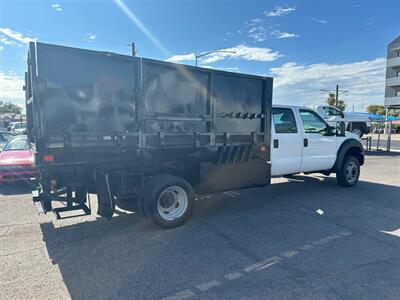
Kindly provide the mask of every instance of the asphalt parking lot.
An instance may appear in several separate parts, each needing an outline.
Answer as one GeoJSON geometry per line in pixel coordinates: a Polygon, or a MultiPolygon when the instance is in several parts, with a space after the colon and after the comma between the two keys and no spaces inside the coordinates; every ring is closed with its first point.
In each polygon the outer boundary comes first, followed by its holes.
{"type": "Polygon", "coordinates": [[[291,179],[275,179],[270,187],[230,192],[199,200],[192,219],[182,227],[171,230],[162,230],[132,214],[121,212],[110,221],[93,216],[56,221],[53,215],[39,216],[31,201],[29,185],[0,186],[0,299],[163,299],[300,299],[400,299],[400,155],[379,153],[368,156],[358,185],[353,188],[339,188],[333,176],[296,176],[291,179]]]}

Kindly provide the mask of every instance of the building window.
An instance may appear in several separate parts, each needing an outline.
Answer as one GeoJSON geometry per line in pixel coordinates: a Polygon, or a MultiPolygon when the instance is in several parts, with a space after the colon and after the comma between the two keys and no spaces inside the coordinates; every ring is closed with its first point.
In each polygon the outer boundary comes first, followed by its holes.
{"type": "Polygon", "coordinates": [[[395,93],[395,95],[396,97],[400,97],[400,90],[396,90],[395,93]]]}
{"type": "Polygon", "coordinates": [[[396,76],[399,77],[400,77],[400,71],[396,71],[396,76]]]}

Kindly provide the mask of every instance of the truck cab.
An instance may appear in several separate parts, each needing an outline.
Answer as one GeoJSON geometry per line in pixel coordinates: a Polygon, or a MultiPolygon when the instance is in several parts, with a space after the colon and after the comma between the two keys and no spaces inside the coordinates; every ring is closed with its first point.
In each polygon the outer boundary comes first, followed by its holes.
{"type": "Polygon", "coordinates": [[[357,183],[360,172],[360,167],[364,162],[364,158],[363,149],[358,136],[349,132],[346,132],[338,127],[331,127],[315,110],[305,107],[277,105],[272,107],[272,112],[271,171],[271,176],[280,176],[299,173],[310,173],[319,172],[327,175],[331,173],[336,173],[340,185],[347,186],[352,186],[357,183]]]}
{"type": "Polygon", "coordinates": [[[314,110],[330,125],[334,127],[337,122],[342,121],[345,123],[345,127],[347,131],[351,132],[361,137],[365,134],[369,134],[371,127],[371,123],[368,117],[353,113],[349,113],[341,111],[335,107],[327,105],[318,105],[314,106],[314,110]]]}

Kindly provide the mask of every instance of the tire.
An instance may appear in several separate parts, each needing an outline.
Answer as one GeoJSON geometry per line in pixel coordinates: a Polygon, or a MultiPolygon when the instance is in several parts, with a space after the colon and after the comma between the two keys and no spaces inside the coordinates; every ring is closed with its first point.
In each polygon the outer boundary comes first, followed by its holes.
{"type": "Polygon", "coordinates": [[[362,136],[362,133],[360,128],[356,127],[357,128],[353,128],[351,132],[354,134],[355,134],[360,137],[362,136]]]}
{"type": "Polygon", "coordinates": [[[359,122],[354,122],[352,126],[352,130],[351,132],[357,135],[361,138],[367,131],[367,127],[365,123],[359,122]]]}
{"type": "Polygon", "coordinates": [[[150,177],[144,188],[144,208],[146,215],[150,217],[152,221],[162,228],[168,229],[177,227],[185,223],[190,217],[194,208],[195,198],[193,190],[189,183],[182,178],[166,174],[161,174],[150,177]]]}
{"type": "Polygon", "coordinates": [[[336,178],[339,185],[345,187],[351,187],[356,185],[359,179],[360,173],[360,166],[359,162],[357,158],[353,156],[345,156],[339,171],[336,174],[336,178]]]}

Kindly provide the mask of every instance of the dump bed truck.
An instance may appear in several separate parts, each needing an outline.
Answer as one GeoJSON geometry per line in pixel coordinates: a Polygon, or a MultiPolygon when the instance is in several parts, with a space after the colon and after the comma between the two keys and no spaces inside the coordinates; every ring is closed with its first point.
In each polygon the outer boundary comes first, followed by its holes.
{"type": "Polygon", "coordinates": [[[99,216],[112,218],[116,206],[133,211],[167,229],[183,224],[190,216],[194,208],[195,198],[199,195],[268,185],[272,177],[301,173],[308,174],[317,172],[327,175],[334,173],[340,186],[349,187],[357,184],[364,159],[363,148],[357,135],[345,131],[344,122],[331,126],[313,110],[305,107],[279,105],[272,107],[272,78],[200,68],[144,58],[31,42],[28,55],[28,68],[25,87],[28,135],[39,171],[38,189],[33,192],[34,200],[41,212],[54,211],[58,219],[67,211],[82,210],[87,214],[91,213],[87,198],[88,193],[97,194],[99,216]],[[66,206],[53,207],[52,201],[64,201],[66,206]]]}
{"type": "Polygon", "coordinates": [[[272,78],[200,68],[145,58],[31,42],[29,48],[25,87],[28,130],[28,138],[34,149],[36,164],[40,172],[38,189],[34,191],[34,200],[41,211],[54,211],[59,219],[65,211],[78,209],[90,214],[87,202],[87,193],[97,193],[99,215],[111,218],[116,206],[129,207],[142,216],[150,218],[161,227],[171,228],[184,223],[190,216],[193,209],[195,196],[235,189],[267,185],[270,181],[270,162],[272,78]],[[61,200],[66,202],[65,207],[53,207],[52,202],[61,200]]]}

